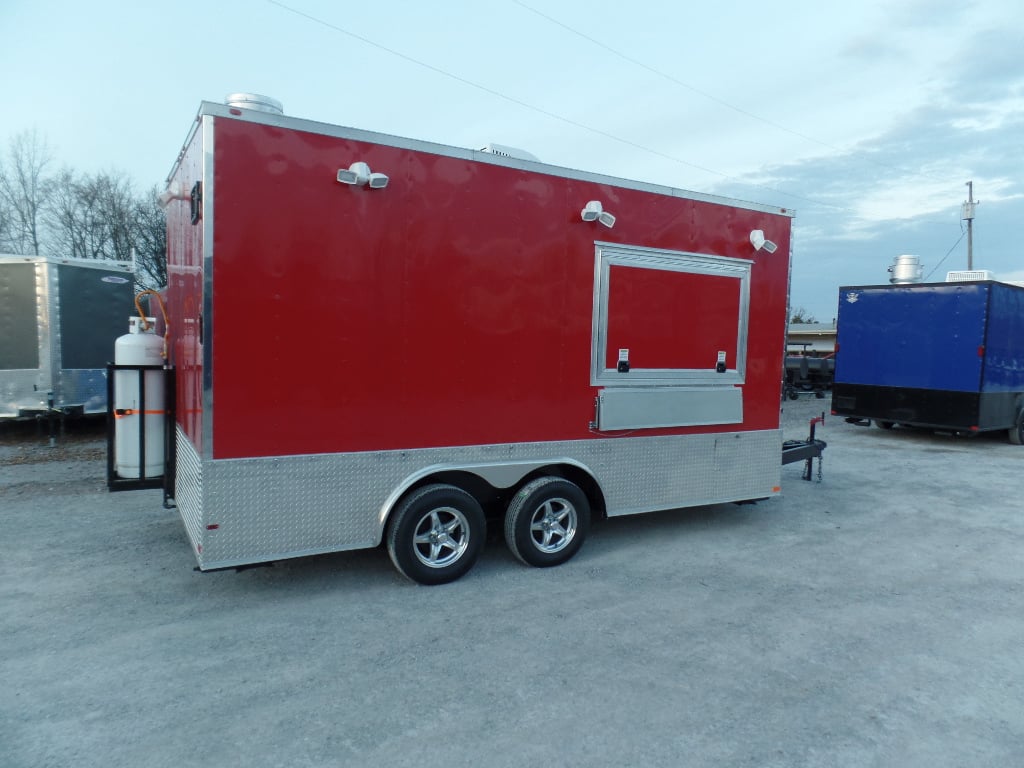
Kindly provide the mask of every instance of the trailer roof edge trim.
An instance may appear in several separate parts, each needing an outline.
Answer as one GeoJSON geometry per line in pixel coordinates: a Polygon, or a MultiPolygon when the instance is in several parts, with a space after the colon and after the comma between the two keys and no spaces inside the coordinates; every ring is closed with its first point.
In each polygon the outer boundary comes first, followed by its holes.
{"type": "MultiPolygon", "coordinates": [[[[581,181],[610,185],[685,199],[789,217],[795,217],[795,209],[686,190],[678,188],[564,167],[537,161],[523,160],[469,149],[289,116],[233,107],[215,102],[203,101],[182,147],[188,145],[203,116],[220,117],[309,132],[423,152],[543,173],[581,181]]],[[[181,153],[167,176],[168,183],[174,175],[181,160],[181,153]]]]}
{"type": "Polygon", "coordinates": [[[1024,285],[1014,282],[1009,282],[995,279],[987,280],[955,281],[941,281],[913,283],[845,285],[838,287],[840,292],[847,291],[877,289],[905,289],[967,286],[996,284],[1017,289],[1024,289],[1024,285]]]}

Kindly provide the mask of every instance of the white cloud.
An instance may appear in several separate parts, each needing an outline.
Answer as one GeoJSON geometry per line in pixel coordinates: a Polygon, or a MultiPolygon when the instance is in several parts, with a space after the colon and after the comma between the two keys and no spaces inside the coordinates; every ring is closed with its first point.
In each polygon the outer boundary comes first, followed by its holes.
{"type": "Polygon", "coordinates": [[[1007,127],[1009,122],[1019,122],[1024,116],[1024,96],[1015,95],[1001,101],[986,103],[974,103],[965,105],[966,109],[970,110],[972,114],[952,120],[951,124],[954,129],[978,132],[991,132],[1007,127]]]}

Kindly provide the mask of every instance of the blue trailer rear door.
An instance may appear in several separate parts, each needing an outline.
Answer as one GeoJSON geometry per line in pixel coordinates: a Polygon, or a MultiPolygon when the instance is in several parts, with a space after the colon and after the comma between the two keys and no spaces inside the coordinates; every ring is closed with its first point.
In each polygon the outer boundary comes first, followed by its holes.
{"type": "Polygon", "coordinates": [[[841,288],[839,299],[835,381],[843,383],[970,392],[978,392],[981,381],[988,286],[982,283],[943,283],[841,288]]]}

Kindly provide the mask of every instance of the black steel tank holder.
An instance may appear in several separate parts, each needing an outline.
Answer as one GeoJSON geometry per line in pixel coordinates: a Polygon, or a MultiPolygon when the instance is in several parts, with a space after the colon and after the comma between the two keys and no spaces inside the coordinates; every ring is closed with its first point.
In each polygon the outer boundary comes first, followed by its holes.
{"type": "Polygon", "coordinates": [[[112,492],[156,488],[164,488],[165,504],[169,493],[173,495],[173,432],[168,429],[168,424],[173,422],[174,384],[172,369],[166,369],[161,365],[128,365],[107,363],[107,489],[112,492]],[[139,403],[146,403],[146,383],[145,372],[150,371],[160,371],[165,379],[165,401],[162,405],[165,412],[163,441],[164,445],[164,471],[160,477],[146,477],[146,418],[141,414],[139,420],[138,446],[140,465],[140,478],[123,478],[117,475],[114,466],[114,441],[116,417],[130,414],[130,409],[114,409],[114,371],[134,371],[138,377],[139,403]]]}

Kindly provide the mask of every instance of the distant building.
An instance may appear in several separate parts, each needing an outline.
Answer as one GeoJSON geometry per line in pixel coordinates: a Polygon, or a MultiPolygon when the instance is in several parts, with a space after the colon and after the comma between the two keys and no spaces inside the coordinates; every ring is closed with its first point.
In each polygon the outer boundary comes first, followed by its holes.
{"type": "Polygon", "coordinates": [[[787,339],[787,354],[806,354],[811,356],[820,357],[835,353],[836,335],[836,323],[831,323],[790,323],[787,339]]]}

